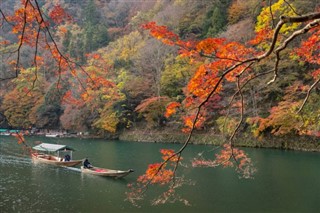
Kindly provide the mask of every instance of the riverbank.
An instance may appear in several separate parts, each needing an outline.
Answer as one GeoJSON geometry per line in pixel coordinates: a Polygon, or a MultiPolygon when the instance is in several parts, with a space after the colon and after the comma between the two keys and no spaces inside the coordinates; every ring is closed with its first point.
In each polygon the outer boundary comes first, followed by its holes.
{"type": "MultiPolygon", "coordinates": [[[[310,151],[315,152],[320,152],[320,138],[315,137],[301,136],[282,136],[282,137],[270,135],[259,139],[249,135],[249,134],[244,133],[240,135],[242,136],[235,139],[235,146],[243,147],[262,148],[270,148],[288,150],[310,151]]],[[[122,141],[150,142],[155,143],[183,143],[187,140],[188,135],[178,131],[162,130],[128,130],[123,132],[118,135],[118,139],[122,141]]],[[[190,143],[193,144],[207,144],[219,146],[225,142],[225,138],[221,135],[216,134],[212,133],[203,133],[195,132],[191,138],[190,143]]]]}
{"type": "MultiPolygon", "coordinates": [[[[105,133],[101,135],[87,134],[26,134],[29,135],[65,138],[101,139],[141,142],[158,143],[165,143],[182,144],[187,140],[188,134],[183,133],[178,129],[162,128],[164,129],[155,129],[137,128],[135,129],[128,129],[115,134],[105,133]]],[[[293,150],[315,152],[320,152],[320,138],[316,137],[292,135],[280,136],[269,135],[262,138],[255,138],[249,133],[241,133],[234,141],[234,145],[238,147],[265,148],[288,150],[293,150]]],[[[191,137],[190,144],[204,144],[218,146],[223,144],[227,139],[222,135],[212,132],[203,132],[195,131],[191,137]]],[[[10,135],[9,131],[6,135],[10,135]]]]}

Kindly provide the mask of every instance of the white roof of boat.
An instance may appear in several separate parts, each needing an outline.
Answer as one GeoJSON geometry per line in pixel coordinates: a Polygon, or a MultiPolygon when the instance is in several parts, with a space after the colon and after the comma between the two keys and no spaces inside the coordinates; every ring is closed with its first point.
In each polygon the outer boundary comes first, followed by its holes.
{"type": "Polygon", "coordinates": [[[69,150],[73,151],[74,149],[66,145],[54,144],[44,143],[42,143],[38,145],[32,148],[39,151],[42,151],[55,152],[60,151],[71,151],[69,150]]]}

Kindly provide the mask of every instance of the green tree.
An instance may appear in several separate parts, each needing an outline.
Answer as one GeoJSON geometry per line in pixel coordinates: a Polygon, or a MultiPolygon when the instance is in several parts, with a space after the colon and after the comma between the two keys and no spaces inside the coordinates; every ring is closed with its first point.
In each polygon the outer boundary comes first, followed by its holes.
{"type": "Polygon", "coordinates": [[[84,28],[83,33],[84,49],[85,53],[89,53],[95,50],[108,44],[109,40],[109,38],[107,28],[104,24],[100,23],[101,17],[99,13],[93,0],[90,0],[87,6],[84,10],[83,14],[84,20],[84,24],[83,22],[84,28]]]}
{"type": "Polygon", "coordinates": [[[226,29],[227,23],[228,23],[227,16],[227,10],[229,3],[229,1],[221,1],[221,2],[214,4],[211,9],[207,12],[203,25],[203,36],[206,37],[211,37],[215,36],[220,32],[226,29]]]}

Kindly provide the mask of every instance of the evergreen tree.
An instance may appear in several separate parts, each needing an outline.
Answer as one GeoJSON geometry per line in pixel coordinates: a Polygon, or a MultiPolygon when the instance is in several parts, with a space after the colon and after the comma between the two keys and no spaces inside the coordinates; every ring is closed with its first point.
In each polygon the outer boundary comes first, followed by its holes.
{"type": "Polygon", "coordinates": [[[94,51],[108,44],[109,40],[108,32],[106,26],[100,23],[101,18],[99,13],[96,8],[96,6],[93,1],[94,0],[90,0],[90,1],[87,6],[84,10],[83,14],[84,20],[84,30],[83,34],[84,51],[87,53],[94,51]]]}
{"type": "Polygon", "coordinates": [[[206,37],[213,37],[215,36],[226,28],[227,24],[227,9],[230,2],[228,0],[226,1],[221,1],[220,3],[216,4],[210,9],[206,15],[206,18],[203,24],[203,36],[206,37]]]}

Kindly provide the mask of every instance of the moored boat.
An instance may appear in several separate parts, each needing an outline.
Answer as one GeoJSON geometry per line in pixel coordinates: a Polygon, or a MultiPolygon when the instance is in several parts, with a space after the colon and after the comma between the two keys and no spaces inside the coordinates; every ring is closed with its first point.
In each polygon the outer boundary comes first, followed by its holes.
{"type": "Polygon", "coordinates": [[[82,166],[81,167],[81,172],[83,173],[95,175],[100,176],[108,177],[121,178],[126,176],[132,172],[134,171],[131,169],[125,171],[119,170],[108,169],[104,168],[94,167],[90,168],[86,168],[82,166]]]}
{"type": "Polygon", "coordinates": [[[83,160],[72,160],[72,151],[74,151],[74,149],[68,146],[64,145],[54,144],[42,143],[32,148],[37,151],[31,154],[32,158],[34,162],[44,163],[59,166],[65,166],[69,167],[77,165],[83,162],[81,161],[83,160]],[[61,154],[64,154],[64,157],[61,157],[61,154]],[[56,153],[56,156],[52,154],[52,153],[56,153]]]}
{"type": "Polygon", "coordinates": [[[49,134],[45,134],[45,137],[60,137],[60,134],[56,134],[52,133],[51,134],[47,133],[49,134]]]}

